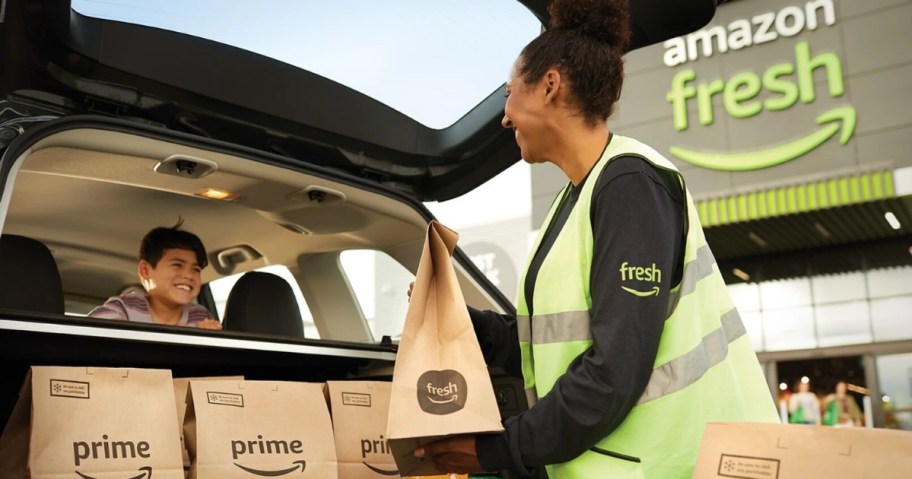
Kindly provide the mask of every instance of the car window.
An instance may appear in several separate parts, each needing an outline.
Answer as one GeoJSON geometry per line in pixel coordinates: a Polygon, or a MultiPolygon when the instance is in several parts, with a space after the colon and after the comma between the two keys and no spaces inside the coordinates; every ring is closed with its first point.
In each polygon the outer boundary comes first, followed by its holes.
{"type": "MultiPolygon", "coordinates": [[[[306,338],[313,339],[320,339],[319,332],[315,326],[311,313],[296,281],[290,270],[286,267],[282,265],[271,265],[254,270],[260,272],[272,273],[287,281],[295,295],[300,308],[301,316],[304,323],[304,333],[306,338]]],[[[234,285],[245,273],[239,273],[212,281],[208,284],[217,312],[219,318],[224,318],[225,309],[229,293],[234,285]]]]}
{"type": "Polygon", "coordinates": [[[384,252],[373,250],[349,250],[340,253],[340,260],[343,270],[356,297],[374,340],[379,342],[385,335],[397,340],[400,337],[408,306],[407,290],[409,285],[414,279],[414,275],[394,259],[384,252]]]}

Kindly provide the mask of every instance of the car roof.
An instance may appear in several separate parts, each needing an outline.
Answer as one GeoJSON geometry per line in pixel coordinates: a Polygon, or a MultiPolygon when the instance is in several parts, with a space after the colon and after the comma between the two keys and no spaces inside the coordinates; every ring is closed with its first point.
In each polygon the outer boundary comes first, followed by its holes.
{"type": "MultiPolygon", "coordinates": [[[[16,65],[16,74],[0,79],[3,94],[37,95],[36,101],[54,98],[60,107],[141,121],[287,156],[297,161],[339,169],[378,182],[423,201],[450,199],[465,193],[515,163],[521,156],[511,133],[500,126],[504,101],[496,81],[487,95],[462,106],[466,109],[450,125],[442,128],[431,127],[369,94],[317,73],[271,57],[209,39],[145,25],[92,17],[73,10],[69,1],[20,0],[9,5],[2,41],[28,47],[5,53],[4,66],[16,65]]],[[[711,20],[716,4],[711,0],[664,2],[660,0],[631,0],[634,49],[697,29],[711,20]]],[[[539,27],[547,22],[547,1],[519,1],[539,27]]],[[[494,2],[482,2],[477,8],[494,9],[494,2]]],[[[306,27],[308,19],[300,19],[301,29],[306,27]]],[[[335,19],[342,24],[347,20],[342,16],[335,19]]]]}

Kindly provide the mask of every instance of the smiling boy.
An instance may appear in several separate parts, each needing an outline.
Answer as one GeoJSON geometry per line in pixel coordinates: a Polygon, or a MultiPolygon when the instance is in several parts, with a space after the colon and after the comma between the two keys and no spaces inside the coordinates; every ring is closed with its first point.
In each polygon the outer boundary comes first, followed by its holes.
{"type": "Polygon", "coordinates": [[[197,235],[179,229],[184,221],[180,220],[172,228],[158,227],[146,234],[141,243],[139,256],[138,273],[147,294],[132,292],[110,298],[104,305],[95,308],[89,313],[90,317],[193,327],[204,329],[221,329],[221,324],[213,318],[208,309],[193,302],[199,294],[201,285],[201,271],[208,263],[204,246],[197,235]]]}

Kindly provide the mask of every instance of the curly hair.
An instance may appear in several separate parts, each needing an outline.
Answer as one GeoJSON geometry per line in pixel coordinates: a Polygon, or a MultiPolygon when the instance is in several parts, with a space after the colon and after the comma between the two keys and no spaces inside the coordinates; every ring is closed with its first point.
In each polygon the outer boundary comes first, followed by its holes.
{"type": "Polygon", "coordinates": [[[619,100],[623,79],[623,55],[629,45],[631,36],[627,0],[556,0],[548,7],[551,19],[549,29],[530,42],[520,54],[522,61],[519,67],[519,73],[525,83],[533,83],[541,79],[550,68],[556,68],[570,85],[569,103],[578,110],[590,125],[611,117],[615,103],[619,100]]]}

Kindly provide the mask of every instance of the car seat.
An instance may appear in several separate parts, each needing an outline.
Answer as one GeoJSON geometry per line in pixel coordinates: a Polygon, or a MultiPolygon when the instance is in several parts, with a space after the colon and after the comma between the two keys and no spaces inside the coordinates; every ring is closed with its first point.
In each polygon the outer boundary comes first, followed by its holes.
{"type": "Polygon", "coordinates": [[[4,234],[0,238],[0,309],[57,314],[64,314],[65,309],[61,278],[56,262],[50,250],[42,243],[34,239],[16,235],[4,234]]]}
{"type": "Polygon", "coordinates": [[[274,274],[254,271],[245,273],[232,288],[227,299],[223,328],[228,331],[238,331],[269,334],[300,338],[304,338],[303,323],[299,304],[291,287],[286,280],[274,274]]]}

